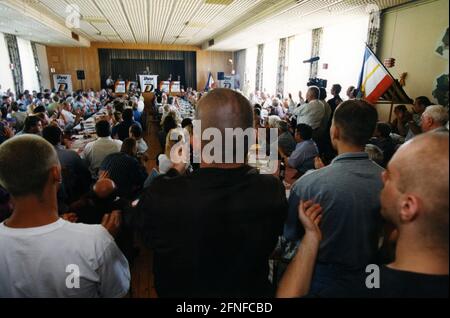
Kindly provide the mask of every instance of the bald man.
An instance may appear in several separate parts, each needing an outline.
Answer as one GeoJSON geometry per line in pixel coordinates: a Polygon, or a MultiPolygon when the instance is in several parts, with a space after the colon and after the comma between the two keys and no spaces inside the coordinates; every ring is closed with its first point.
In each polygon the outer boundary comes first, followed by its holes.
{"type": "MultiPolygon", "coordinates": [[[[137,212],[142,218],[142,231],[154,250],[154,270],[156,290],[160,297],[249,297],[272,296],[274,292],[268,280],[269,271],[268,262],[280,234],[287,211],[287,201],[284,187],[278,179],[271,175],[261,175],[255,170],[235,159],[228,163],[223,163],[222,159],[226,157],[224,153],[209,163],[202,158],[200,169],[188,176],[179,175],[173,168],[167,175],[157,178],[144,193],[137,207],[137,212]]],[[[197,111],[197,119],[201,121],[202,132],[209,128],[216,128],[223,133],[226,128],[253,128],[253,113],[249,101],[240,94],[226,89],[215,89],[200,100],[197,111]]],[[[231,154],[236,152],[234,146],[228,149],[224,146],[225,151],[231,154]]]]}
{"type": "MultiPolygon", "coordinates": [[[[312,296],[327,297],[398,297],[416,298],[441,297],[448,298],[449,276],[449,141],[449,133],[429,133],[415,138],[401,147],[392,159],[383,175],[384,187],[381,194],[382,216],[395,226],[398,232],[398,238],[394,262],[379,269],[373,269],[361,276],[337,280],[334,285],[312,296]]],[[[300,219],[306,230],[305,239],[296,254],[305,257],[295,257],[289,266],[279,286],[278,297],[300,297],[308,293],[309,285],[314,267],[315,259],[322,235],[320,228],[313,225],[318,223],[317,218],[320,213],[312,207],[301,205],[299,209],[300,219]]]]}

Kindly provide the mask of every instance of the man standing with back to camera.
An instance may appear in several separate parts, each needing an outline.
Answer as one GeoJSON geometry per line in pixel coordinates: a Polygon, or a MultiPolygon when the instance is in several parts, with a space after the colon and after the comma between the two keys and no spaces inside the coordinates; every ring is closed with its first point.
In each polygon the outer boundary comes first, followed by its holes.
{"type": "MultiPolygon", "coordinates": [[[[167,175],[157,178],[144,193],[137,207],[137,212],[142,222],[141,229],[154,251],[154,270],[156,291],[160,297],[273,297],[273,289],[268,280],[269,270],[268,262],[281,232],[287,211],[287,203],[284,185],[273,175],[261,175],[254,169],[234,159],[233,163],[223,163],[224,153],[221,162],[206,163],[202,160],[199,170],[188,176],[183,176],[172,169],[167,175]]],[[[216,128],[221,131],[223,145],[225,141],[224,134],[226,128],[253,128],[253,114],[251,106],[247,99],[239,93],[226,89],[215,89],[202,98],[197,108],[197,119],[201,120],[202,132],[208,128],[216,128]]]]}

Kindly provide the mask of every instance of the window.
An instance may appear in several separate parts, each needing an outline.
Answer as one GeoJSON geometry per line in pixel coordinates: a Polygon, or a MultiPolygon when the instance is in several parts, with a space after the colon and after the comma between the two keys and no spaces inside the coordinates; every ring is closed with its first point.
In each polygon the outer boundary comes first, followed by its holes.
{"type": "Polygon", "coordinates": [[[286,98],[290,92],[292,94],[294,101],[298,102],[298,92],[301,91],[304,99],[306,95],[307,85],[306,85],[309,79],[310,71],[310,64],[304,64],[303,61],[309,59],[311,55],[312,35],[310,31],[306,33],[290,37],[288,41],[287,69],[285,81],[285,96],[286,98]]]}
{"type": "Polygon", "coordinates": [[[250,93],[255,91],[256,79],[256,73],[257,55],[258,51],[257,47],[247,48],[246,53],[245,70],[243,91],[245,95],[245,96],[249,96],[250,93]]]}
{"type": "Polygon", "coordinates": [[[341,97],[345,97],[345,92],[349,86],[357,86],[362,65],[369,20],[367,15],[363,17],[353,19],[349,22],[324,28],[321,51],[321,59],[319,63],[318,77],[323,78],[328,80],[327,90],[328,94],[328,98],[330,98],[330,91],[333,84],[340,84],[342,87],[341,97]],[[323,69],[323,63],[328,63],[328,69],[323,69]]]}
{"type": "Polygon", "coordinates": [[[21,65],[23,81],[23,86],[24,90],[30,90],[30,91],[34,90],[39,91],[40,89],[38,80],[36,67],[33,53],[30,41],[17,38],[18,45],[21,65]]]}
{"type": "Polygon", "coordinates": [[[0,33],[0,84],[1,86],[0,91],[3,93],[9,89],[13,92],[15,92],[15,88],[11,69],[10,68],[10,61],[9,54],[6,43],[3,33],[0,33]]]}
{"type": "Polygon", "coordinates": [[[279,40],[275,40],[264,45],[263,66],[263,90],[273,96],[276,92],[277,72],[278,59],[279,47],[279,40]]]}

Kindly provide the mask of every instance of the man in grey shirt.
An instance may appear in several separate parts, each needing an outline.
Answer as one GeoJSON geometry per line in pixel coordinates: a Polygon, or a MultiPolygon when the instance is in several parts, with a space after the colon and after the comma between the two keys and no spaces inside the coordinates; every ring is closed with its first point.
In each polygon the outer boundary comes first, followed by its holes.
{"type": "Polygon", "coordinates": [[[373,261],[377,251],[382,222],[379,197],[382,187],[382,181],[381,176],[383,169],[371,160],[364,151],[364,147],[372,135],[375,129],[378,117],[375,108],[363,101],[354,100],[344,102],[335,112],[331,129],[331,138],[333,146],[337,151],[338,155],[329,166],[305,175],[296,182],[290,192],[288,217],[284,230],[284,237],[289,241],[298,241],[303,236],[303,230],[298,221],[298,206],[300,200],[306,201],[311,200],[320,204],[323,208],[323,217],[321,227],[325,239],[321,243],[312,284],[311,292],[318,292],[346,274],[360,269],[373,261]]]}

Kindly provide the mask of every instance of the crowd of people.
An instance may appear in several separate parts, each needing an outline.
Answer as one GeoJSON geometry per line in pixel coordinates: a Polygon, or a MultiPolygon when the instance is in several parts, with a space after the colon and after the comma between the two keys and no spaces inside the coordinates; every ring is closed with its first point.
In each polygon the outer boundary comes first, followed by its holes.
{"type": "Polygon", "coordinates": [[[247,98],[237,91],[217,88],[202,94],[189,89],[179,97],[157,96],[153,104],[151,120],[138,91],[117,98],[110,90],[67,93],[47,91],[2,97],[0,132],[0,265],[0,297],[123,297],[130,292],[130,268],[137,254],[134,244],[135,233],[152,251],[155,286],[158,297],[418,297],[448,297],[448,114],[446,107],[432,104],[427,97],[417,97],[411,113],[404,104],[395,108],[393,123],[379,122],[376,107],[358,98],[354,86],[347,89],[347,99],[340,96],[342,89],[337,83],[331,89],[332,99],[327,99],[326,89],[313,86],[295,100],[290,93],[287,98],[256,91],[247,98]],[[221,132],[225,144],[225,129],[276,128],[279,166],[275,175],[263,174],[246,163],[217,161],[211,163],[194,161],[193,147],[206,147],[190,138],[190,156],[181,162],[173,161],[173,148],[188,135],[193,137],[193,118],[202,121],[201,132],[213,126],[221,132]],[[95,139],[76,152],[71,149],[71,135],[89,117],[95,117],[95,139]],[[148,125],[157,125],[161,152],[156,157],[156,168],[147,171],[149,146],[143,138],[148,125]],[[373,289],[365,285],[367,265],[380,266],[380,287],[373,289]],[[73,265],[78,266],[79,287],[75,288],[66,281],[73,265]],[[288,169],[294,172],[290,180],[286,177],[288,169]]]}

